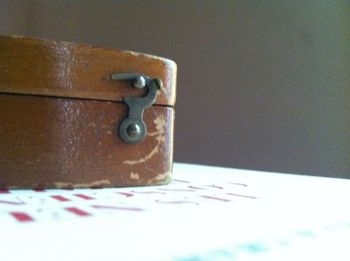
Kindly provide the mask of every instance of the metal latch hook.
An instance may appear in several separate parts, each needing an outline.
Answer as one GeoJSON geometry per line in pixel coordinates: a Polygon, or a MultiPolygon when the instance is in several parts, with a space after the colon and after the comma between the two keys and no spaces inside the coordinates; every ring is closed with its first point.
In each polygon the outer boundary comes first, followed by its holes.
{"type": "Polygon", "coordinates": [[[159,79],[153,79],[147,76],[141,74],[129,73],[115,73],[110,76],[110,79],[115,80],[124,80],[131,81],[134,87],[137,88],[142,89],[146,88],[146,93],[144,97],[125,97],[124,100],[128,107],[128,116],[120,124],[118,128],[118,132],[120,137],[125,143],[132,144],[138,143],[142,141],[145,137],[147,133],[147,128],[143,120],[143,116],[144,110],[152,105],[156,100],[158,90],[163,88],[162,85],[162,81],[159,79]]]}

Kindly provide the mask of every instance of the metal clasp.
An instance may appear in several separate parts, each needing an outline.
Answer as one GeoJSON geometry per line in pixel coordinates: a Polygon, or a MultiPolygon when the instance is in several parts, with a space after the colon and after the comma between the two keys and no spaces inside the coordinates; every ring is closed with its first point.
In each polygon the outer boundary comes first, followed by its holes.
{"type": "Polygon", "coordinates": [[[138,143],[142,141],[145,137],[147,133],[147,128],[143,120],[143,114],[145,109],[151,106],[155,102],[157,95],[157,91],[163,88],[161,79],[153,79],[147,76],[139,74],[131,73],[113,73],[110,77],[111,80],[124,80],[131,81],[134,87],[141,89],[146,89],[146,95],[143,97],[125,97],[124,100],[128,107],[128,116],[120,124],[118,128],[118,132],[120,137],[125,143],[132,144],[138,143]]]}

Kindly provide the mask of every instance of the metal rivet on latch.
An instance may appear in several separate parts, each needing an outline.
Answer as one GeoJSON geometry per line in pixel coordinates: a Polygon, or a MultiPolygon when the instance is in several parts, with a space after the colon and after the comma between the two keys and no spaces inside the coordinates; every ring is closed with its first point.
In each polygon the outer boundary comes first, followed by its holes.
{"type": "Polygon", "coordinates": [[[134,123],[135,124],[129,124],[127,128],[127,134],[131,137],[139,136],[141,134],[141,130],[140,126],[134,123]]]}
{"type": "Polygon", "coordinates": [[[124,102],[128,105],[128,117],[122,121],[118,128],[118,132],[120,137],[125,143],[132,144],[138,143],[142,141],[145,137],[147,133],[147,128],[143,120],[143,116],[144,110],[149,107],[155,102],[158,90],[162,88],[162,83],[160,79],[151,79],[150,77],[138,74],[130,73],[115,73],[110,76],[110,79],[115,80],[126,80],[131,81],[134,87],[137,88],[142,89],[146,88],[146,95],[143,97],[128,97],[124,98],[124,102]]]}
{"type": "Polygon", "coordinates": [[[133,81],[134,88],[135,87],[141,89],[145,87],[146,85],[146,80],[143,76],[139,75],[141,76],[137,76],[133,81]]]}

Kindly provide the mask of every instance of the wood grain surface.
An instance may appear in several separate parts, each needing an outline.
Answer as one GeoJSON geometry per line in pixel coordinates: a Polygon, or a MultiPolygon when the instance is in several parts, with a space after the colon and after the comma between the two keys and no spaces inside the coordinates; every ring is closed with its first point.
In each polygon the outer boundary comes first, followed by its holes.
{"type": "Polygon", "coordinates": [[[0,36],[0,93],[15,93],[77,98],[96,99],[114,101],[121,101],[125,95],[138,96],[142,91],[130,87],[130,83],[125,81],[113,81],[108,78],[113,72],[127,72],[138,73],[161,79],[165,89],[159,93],[156,103],[164,105],[175,105],[176,64],[170,60],[153,56],[127,51],[97,47],[72,43],[4,36],[0,36]]]}
{"type": "Polygon", "coordinates": [[[0,94],[0,101],[0,172],[0,188],[23,188],[44,187],[61,188],[84,187],[101,187],[160,184],[169,182],[172,169],[173,108],[154,106],[144,112],[145,121],[148,128],[148,135],[141,143],[132,145],[123,143],[118,137],[117,126],[126,115],[126,106],[122,103],[71,99],[27,96],[0,94]]]}
{"type": "Polygon", "coordinates": [[[154,185],[168,183],[171,179],[173,155],[173,132],[176,72],[176,65],[172,61],[157,57],[118,50],[100,48],[69,43],[13,37],[0,37],[0,188],[79,188],[154,185]],[[118,137],[118,126],[127,115],[127,107],[122,101],[125,96],[142,96],[142,91],[133,89],[128,82],[110,80],[108,76],[115,72],[128,72],[139,73],[162,80],[165,86],[164,90],[159,92],[156,104],[145,110],[144,120],[148,130],[146,138],[138,144],[126,144],[118,137]]]}

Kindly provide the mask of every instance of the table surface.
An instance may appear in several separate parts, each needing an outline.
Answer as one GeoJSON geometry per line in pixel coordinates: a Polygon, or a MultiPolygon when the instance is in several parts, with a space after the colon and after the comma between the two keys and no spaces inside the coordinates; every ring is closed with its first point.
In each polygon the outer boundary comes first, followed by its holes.
{"type": "Polygon", "coordinates": [[[350,260],[350,214],[348,203],[350,196],[350,180],[253,171],[176,163],[174,167],[173,182],[165,186],[99,189],[51,190],[0,190],[0,246],[1,260],[181,260],[350,260]]]}

